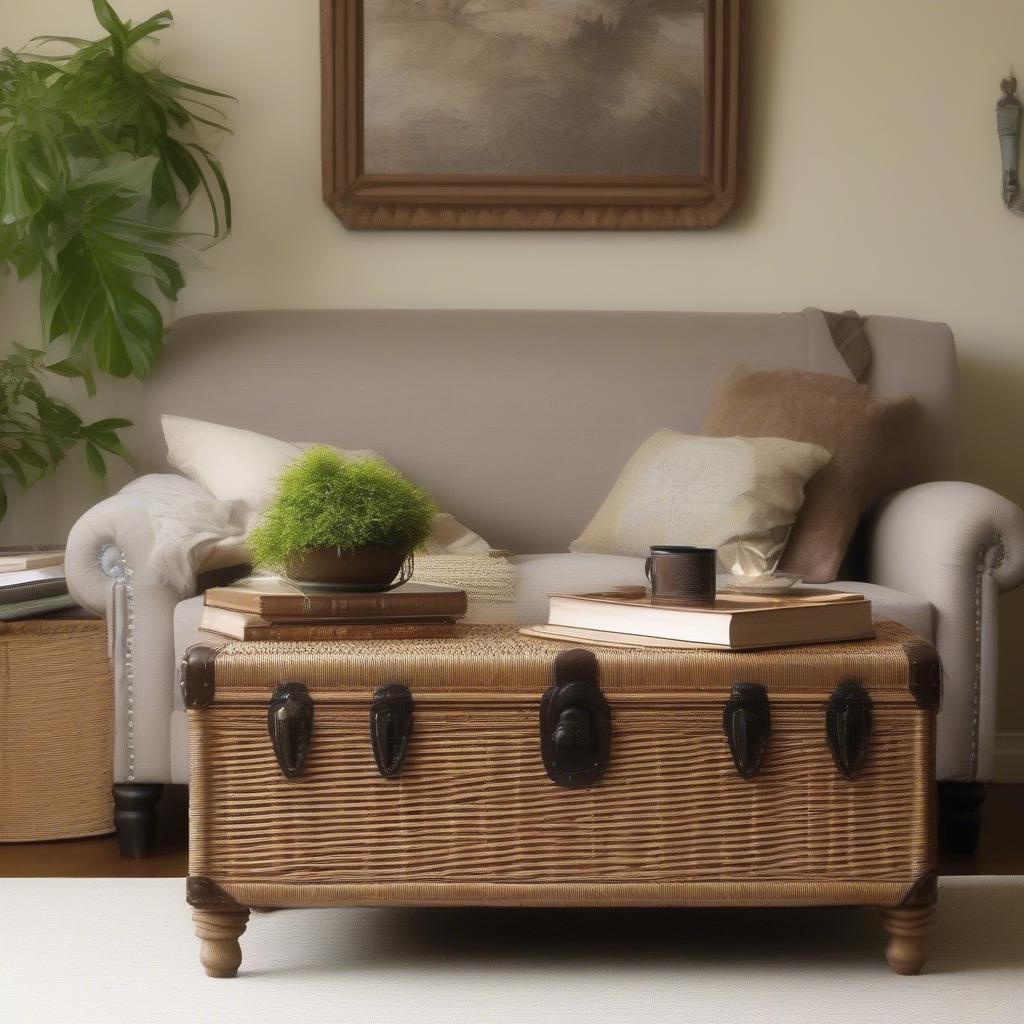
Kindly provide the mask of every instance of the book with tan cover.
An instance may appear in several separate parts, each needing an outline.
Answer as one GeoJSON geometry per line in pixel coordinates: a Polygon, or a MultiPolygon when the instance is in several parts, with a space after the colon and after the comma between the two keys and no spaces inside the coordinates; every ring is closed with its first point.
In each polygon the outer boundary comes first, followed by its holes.
{"type": "Polygon", "coordinates": [[[734,649],[781,646],[859,639],[874,636],[870,602],[860,594],[802,588],[782,596],[746,594],[722,594],[711,607],[656,604],[644,588],[622,588],[610,591],[551,595],[548,627],[543,631],[550,637],[555,628],[644,637],[734,649]]]}
{"type": "Polygon", "coordinates": [[[18,547],[0,546],[0,573],[16,572],[53,566],[63,566],[65,555],[64,548],[42,547],[18,547]]]}
{"type": "Polygon", "coordinates": [[[466,614],[467,596],[464,590],[409,582],[387,592],[353,592],[303,588],[280,578],[268,577],[248,579],[227,587],[216,587],[205,591],[205,606],[254,614],[272,620],[276,623],[331,619],[340,622],[370,622],[382,619],[439,618],[459,618],[466,614]]]}

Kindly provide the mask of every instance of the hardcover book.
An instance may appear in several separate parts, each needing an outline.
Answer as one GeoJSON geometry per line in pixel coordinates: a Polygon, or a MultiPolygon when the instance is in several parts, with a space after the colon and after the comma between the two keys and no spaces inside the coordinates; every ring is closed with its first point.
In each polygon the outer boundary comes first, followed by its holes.
{"type": "Polygon", "coordinates": [[[287,621],[333,620],[337,622],[371,622],[383,619],[458,618],[466,614],[467,596],[464,590],[409,582],[386,592],[359,592],[331,591],[318,588],[304,588],[283,579],[268,577],[248,579],[227,587],[212,588],[206,591],[205,602],[207,606],[254,614],[281,624],[287,621]]]}
{"type": "Polygon", "coordinates": [[[0,573],[0,605],[58,596],[68,593],[63,564],[33,569],[0,573]]]}
{"type": "Polygon", "coordinates": [[[52,566],[63,566],[65,554],[64,549],[52,547],[34,546],[0,546],[0,573],[4,573],[34,569],[52,566]]]}
{"type": "Polygon", "coordinates": [[[424,617],[406,621],[377,620],[366,622],[353,622],[297,620],[272,620],[256,614],[229,610],[224,608],[205,606],[199,628],[235,639],[251,641],[360,640],[435,639],[455,636],[455,620],[451,618],[436,618],[424,617]]]}
{"type": "Polygon", "coordinates": [[[543,631],[550,637],[556,628],[602,632],[619,635],[613,642],[623,643],[625,635],[737,649],[784,646],[874,637],[870,602],[859,594],[803,588],[783,597],[760,595],[720,595],[712,607],[655,604],[643,588],[625,588],[618,590],[578,594],[551,595],[548,627],[543,631]]]}

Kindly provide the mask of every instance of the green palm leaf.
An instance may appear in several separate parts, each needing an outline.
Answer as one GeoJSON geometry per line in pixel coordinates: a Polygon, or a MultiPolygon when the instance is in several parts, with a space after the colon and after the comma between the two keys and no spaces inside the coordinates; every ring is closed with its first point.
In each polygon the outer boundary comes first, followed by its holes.
{"type": "Polygon", "coordinates": [[[0,360],[0,519],[6,510],[11,480],[23,488],[58,468],[72,449],[83,446],[87,467],[100,478],[107,474],[106,456],[129,457],[118,434],[130,423],[113,417],[86,425],[73,408],[46,392],[47,374],[82,381],[89,396],[95,393],[94,370],[117,377],[144,377],[151,373],[162,347],[166,328],[158,301],[176,299],[185,283],[185,266],[196,237],[172,230],[186,209],[197,200],[211,212],[211,245],[232,229],[231,197],[222,166],[205,142],[211,131],[229,131],[220,103],[231,96],[169,74],[148,57],[153,40],[173,23],[171,12],[165,9],[135,24],[120,17],[108,0],[92,0],[95,16],[106,35],[94,40],[68,35],[44,35],[33,40],[45,47],[32,52],[0,50],[0,270],[11,268],[22,277],[40,273],[40,315],[44,346],[58,346],[52,354],[16,346],[13,354],[0,360]]]}

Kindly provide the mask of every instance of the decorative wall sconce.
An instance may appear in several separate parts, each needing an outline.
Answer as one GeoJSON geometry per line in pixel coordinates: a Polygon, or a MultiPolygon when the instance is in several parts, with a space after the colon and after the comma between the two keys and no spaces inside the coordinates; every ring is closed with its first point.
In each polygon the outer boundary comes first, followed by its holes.
{"type": "Polygon", "coordinates": [[[1011,212],[1024,216],[1024,199],[1021,195],[1021,188],[1018,173],[1020,132],[1023,104],[1016,98],[1017,80],[1012,74],[1001,82],[1002,96],[996,105],[997,127],[1001,151],[1002,167],[1002,189],[1004,203],[1011,212]]]}

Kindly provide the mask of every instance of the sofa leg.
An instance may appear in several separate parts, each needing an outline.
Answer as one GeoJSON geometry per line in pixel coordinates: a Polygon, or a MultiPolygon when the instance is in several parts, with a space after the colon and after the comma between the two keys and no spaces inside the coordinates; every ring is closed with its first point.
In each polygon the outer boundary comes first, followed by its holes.
{"type": "Polygon", "coordinates": [[[938,787],[940,809],[939,820],[940,841],[944,848],[952,853],[971,854],[975,852],[979,842],[982,819],[982,807],[986,794],[985,783],[969,782],[939,782],[938,787]]]}
{"type": "Polygon", "coordinates": [[[113,787],[115,810],[115,822],[121,856],[133,858],[143,858],[150,854],[154,843],[157,823],[157,805],[163,789],[163,784],[118,784],[113,787]]]}

